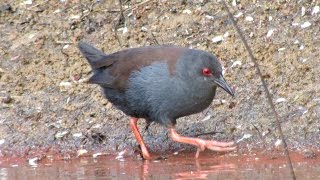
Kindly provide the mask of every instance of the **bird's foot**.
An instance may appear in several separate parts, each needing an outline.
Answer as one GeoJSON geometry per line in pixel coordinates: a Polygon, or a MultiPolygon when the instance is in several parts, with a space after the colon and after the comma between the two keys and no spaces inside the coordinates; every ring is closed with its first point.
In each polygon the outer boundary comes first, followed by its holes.
{"type": "Polygon", "coordinates": [[[151,156],[148,151],[146,147],[145,146],[143,147],[144,146],[141,147],[142,155],[144,160],[151,160],[151,156]]]}
{"type": "Polygon", "coordinates": [[[197,138],[192,138],[190,139],[194,139],[197,144],[198,142],[198,146],[196,145],[198,148],[195,157],[198,158],[201,151],[204,151],[206,148],[211,150],[214,151],[221,152],[225,152],[232,151],[236,149],[236,146],[234,146],[234,142],[222,142],[206,140],[201,139],[197,138]]]}
{"type": "Polygon", "coordinates": [[[236,146],[232,146],[235,144],[232,142],[221,142],[215,141],[205,140],[198,138],[196,138],[184,137],[180,135],[172,128],[170,128],[170,135],[173,140],[179,142],[193,145],[197,147],[198,149],[195,157],[198,158],[199,155],[201,151],[205,150],[206,148],[214,151],[223,152],[232,151],[236,149],[236,146]]]}

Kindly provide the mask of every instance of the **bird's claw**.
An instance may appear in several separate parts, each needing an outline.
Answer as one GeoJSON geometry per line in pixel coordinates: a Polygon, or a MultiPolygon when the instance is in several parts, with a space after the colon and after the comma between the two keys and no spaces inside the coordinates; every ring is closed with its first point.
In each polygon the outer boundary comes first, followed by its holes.
{"type": "Polygon", "coordinates": [[[234,146],[234,142],[224,142],[212,141],[200,139],[197,139],[198,146],[196,154],[196,156],[194,157],[198,158],[201,151],[204,151],[206,148],[211,150],[221,152],[232,151],[236,149],[236,146],[234,146]]]}

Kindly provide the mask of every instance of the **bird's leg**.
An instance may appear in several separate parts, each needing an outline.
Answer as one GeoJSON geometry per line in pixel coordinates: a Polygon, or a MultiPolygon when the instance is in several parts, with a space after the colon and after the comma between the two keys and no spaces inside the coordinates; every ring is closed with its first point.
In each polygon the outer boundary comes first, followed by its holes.
{"type": "Polygon", "coordinates": [[[180,135],[172,128],[170,128],[170,137],[171,137],[173,141],[189,144],[196,146],[198,149],[195,158],[198,158],[200,151],[202,151],[206,149],[207,148],[211,150],[220,152],[231,151],[236,149],[233,142],[219,142],[215,141],[205,140],[198,138],[184,137],[180,135]]]}
{"type": "Polygon", "coordinates": [[[144,159],[149,160],[151,159],[151,157],[144,142],[142,137],[138,129],[137,124],[138,119],[136,118],[131,118],[130,121],[130,125],[137,141],[141,148],[143,157],[144,159]]]}

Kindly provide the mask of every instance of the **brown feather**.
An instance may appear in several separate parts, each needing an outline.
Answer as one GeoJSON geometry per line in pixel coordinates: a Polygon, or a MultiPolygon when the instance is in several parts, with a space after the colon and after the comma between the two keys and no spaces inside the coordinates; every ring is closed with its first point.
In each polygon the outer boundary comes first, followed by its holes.
{"type": "MultiPolygon", "coordinates": [[[[168,65],[170,74],[175,75],[175,68],[178,58],[183,56],[181,55],[189,49],[173,46],[148,46],[150,47],[136,48],[128,49],[123,51],[117,52],[109,55],[104,61],[113,62],[111,66],[110,63],[107,63],[110,69],[111,75],[116,78],[113,83],[114,88],[123,90],[127,87],[128,79],[131,73],[156,62],[166,62],[168,65]]],[[[105,64],[102,61],[101,64],[105,64]]]]}

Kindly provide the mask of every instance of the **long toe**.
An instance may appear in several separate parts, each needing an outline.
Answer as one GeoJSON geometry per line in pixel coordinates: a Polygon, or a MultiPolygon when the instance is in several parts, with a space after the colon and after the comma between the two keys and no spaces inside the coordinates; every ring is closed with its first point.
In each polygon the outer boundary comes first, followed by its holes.
{"type": "Polygon", "coordinates": [[[210,141],[206,140],[205,143],[206,143],[205,147],[211,150],[221,152],[232,151],[236,149],[238,147],[234,146],[233,147],[234,143],[232,142],[224,142],[210,141]]]}
{"type": "Polygon", "coordinates": [[[195,156],[196,160],[198,158],[201,151],[205,150],[205,148],[206,148],[213,151],[222,152],[226,152],[235,150],[237,147],[232,145],[234,145],[234,142],[223,142],[213,141],[198,139],[196,139],[197,145],[198,143],[197,148],[198,146],[197,151],[195,156]]]}
{"type": "Polygon", "coordinates": [[[212,141],[206,140],[206,143],[214,144],[215,146],[224,147],[229,147],[234,145],[236,143],[232,142],[226,142],[212,141]]]}

